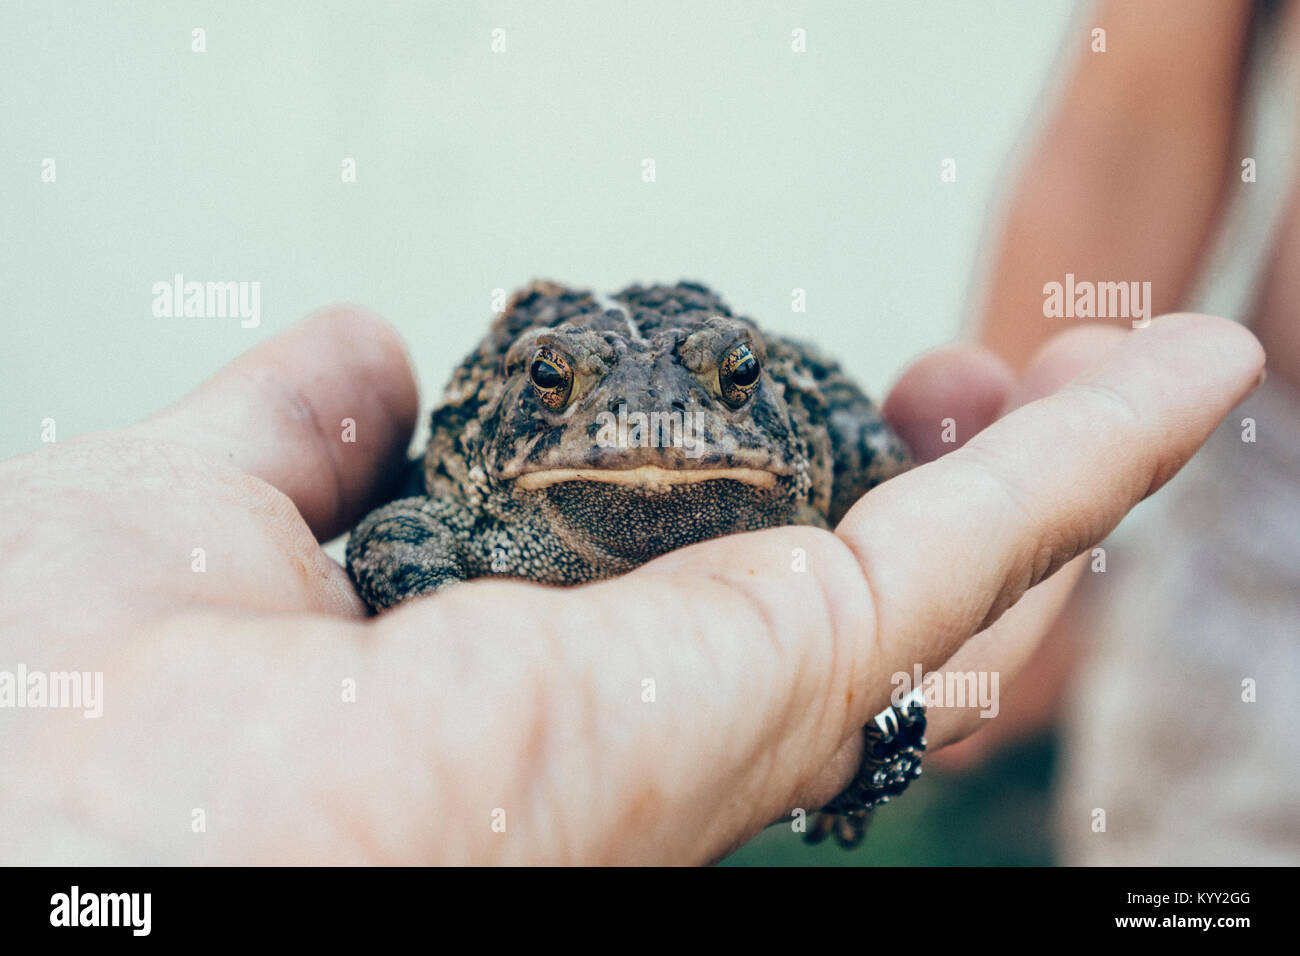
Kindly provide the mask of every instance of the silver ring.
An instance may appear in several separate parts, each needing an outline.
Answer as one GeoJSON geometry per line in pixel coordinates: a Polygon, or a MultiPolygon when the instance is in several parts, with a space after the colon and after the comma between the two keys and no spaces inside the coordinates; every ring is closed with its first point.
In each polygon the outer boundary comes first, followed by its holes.
{"type": "Polygon", "coordinates": [[[925,737],[926,719],[921,688],[916,688],[896,705],[888,707],[863,728],[864,750],[862,762],[855,778],[838,796],[824,807],[804,838],[807,843],[818,843],[833,832],[837,843],[849,850],[861,843],[871,819],[871,811],[904,791],[909,783],[921,775],[921,756],[927,745],[925,737]]]}

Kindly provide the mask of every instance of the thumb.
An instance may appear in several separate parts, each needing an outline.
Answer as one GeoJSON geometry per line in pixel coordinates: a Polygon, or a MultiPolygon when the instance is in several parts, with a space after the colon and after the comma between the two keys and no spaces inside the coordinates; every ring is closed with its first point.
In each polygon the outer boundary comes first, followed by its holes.
{"type": "Polygon", "coordinates": [[[331,307],[248,351],[180,401],[129,429],[135,435],[190,446],[266,481],[290,498],[318,539],[325,540],[349,528],[396,479],[402,467],[418,407],[417,390],[405,350],[395,332],[380,319],[357,308],[331,307]]]}

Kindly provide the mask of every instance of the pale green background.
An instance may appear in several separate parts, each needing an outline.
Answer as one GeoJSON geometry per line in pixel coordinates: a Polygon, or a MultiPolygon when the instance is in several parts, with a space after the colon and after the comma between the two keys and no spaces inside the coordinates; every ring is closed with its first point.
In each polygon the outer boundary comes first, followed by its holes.
{"type": "Polygon", "coordinates": [[[1014,146],[1034,114],[1044,81],[1069,50],[1086,49],[1087,27],[1063,0],[787,3],[696,2],[180,3],[4,2],[0,6],[0,457],[39,447],[42,418],[56,419],[59,437],[125,424],[178,397],[235,355],[327,302],[359,302],[389,319],[409,342],[428,406],[489,321],[492,290],[545,276],[611,290],[633,281],[702,279],[768,327],[817,340],[879,395],[911,356],[954,337],[972,309],[971,283],[988,250],[983,224],[1014,146]],[[152,285],[180,271],[189,279],[261,281],[262,325],[246,331],[236,319],[158,319],[151,316],[152,285]],[[340,182],[342,158],[357,159],[359,182],[340,182]],[[808,53],[791,53],[791,29],[807,30],[808,53]],[[794,287],[807,289],[808,314],[790,311],[794,287]],[[191,53],[192,28],[207,29],[207,53],[191,53]],[[644,157],[657,161],[658,182],[640,181],[644,157]],[[57,160],[57,183],[40,181],[45,157],[57,160]],[[508,53],[490,51],[494,28],[505,29],[508,53]],[[946,156],[957,162],[957,182],[939,180],[946,156]]]}

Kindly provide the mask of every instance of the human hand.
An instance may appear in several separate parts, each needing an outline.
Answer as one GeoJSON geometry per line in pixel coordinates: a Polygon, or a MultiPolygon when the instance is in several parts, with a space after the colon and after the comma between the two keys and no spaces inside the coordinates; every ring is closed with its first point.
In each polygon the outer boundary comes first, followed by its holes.
{"type": "MultiPolygon", "coordinates": [[[[76,710],[0,711],[0,856],[10,862],[72,863],[526,863],[705,862],[719,857],[792,808],[818,808],[849,782],[860,755],[860,728],[889,702],[891,675],[914,667],[1015,672],[1060,606],[1076,567],[1047,578],[1104,536],[1133,505],[1168,480],[1258,379],[1264,356],[1249,333],[1224,320],[1186,315],[1133,333],[1081,331],[1055,342],[1019,384],[983,353],[957,348],[922,361],[894,389],[885,410],[923,459],[938,455],[941,418],[955,418],[966,446],[873,489],[832,533],[795,526],[718,539],[668,554],[620,578],[569,591],[495,579],[468,583],[368,620],[344,573],[317,545],[361,518],[402,459],[418,404],[409,369],[395,336],[379,321],[336,309],[252,351],[176,406],[134,427],[72,440],[1,464],[0,661],[34,670],[103,671],[103,717],[87,720],[76,710]],[[356,420],[356,444],[338,440],[342,419],[356,420]],[[1042,396],[986,428],[1002,406],[1042,396]],[[803,549],[807,572],[792,571],[793,551],[803,549]],[[194,572],[194,548],[204,549],[206,571],[194,572]]],[[[979,723],[972,709],[931,711],[931,745],[954,741],[979,723]]]]}

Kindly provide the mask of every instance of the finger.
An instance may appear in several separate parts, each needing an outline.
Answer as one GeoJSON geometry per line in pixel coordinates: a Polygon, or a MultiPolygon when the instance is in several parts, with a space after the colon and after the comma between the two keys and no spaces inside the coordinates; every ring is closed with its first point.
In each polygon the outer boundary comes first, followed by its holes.
{"type": "Polygon", "coordinates": [[[981,433],[960,451],[887,482],[853,507],[836,532],[856,554],[878,600],[876,610],[881,663],[935,665],[949,658],[969,635],[993,623],[1030,588],[1107,534],[1131,507],[1163,485],[1189,458],[1233,405],[1253,389],[1263,370],[1263,352],[1251,333],[1228,321],[1205,316],[1184,315],[1159,318],[1148,328],[1129,333],[1096,366],[1054,394],[1024,406],[981,433]],[[917,542],[943,542],[941,547],[917,548],[917,542]]]}
{"type": "Polygon", "coordinates": [[[292,500],[318,539],[325,540],[352,526],[397,478],[403,464],[418,406],[417,389],[403,346],[394,331],[378,318],[352,307],[334,306],[245,353],[179,402],[132,428],[135,433],[196,448],[270,483],[292,500]]]}
{"type": "MultiPolygon", "coordinates": [[[[942,659],[953,673],[984,670],[1015,676],[1032,653],[1038,638],[1060,611],[1082,563],[1075,560],[1065,573],[1032,588],[1076,554],[1100,540],[1127,510],[1170,478],[1226,414],[1259,380],[1264,356],[1253,336],[1231,323],[1199,315],[1163,318],[1137,334],[1082,328],[1049,345],[1009,401],[1030,403],[975,438],[965,449],[886,483],[856,505],[836,532],[850,544],[870,582],[877,644],[861,651],[872,657],[865,686],[879,689],[865,709],[846,708],[845,741],[809,785],[806,798],[817,802],[837,793],[856,768],[860,744],[859,726],[887,702],[893,676],[919,662],[924,673],[942,659]],[[1069,387],[1051,395],[1060,382],[1087,368],[1069,387]],[[965,636],[992,622],[963,645],[965,636]],[[940,542],[939,546],[917,547],[916,542],[940,542]],[[998,619],[1023,594],[1025,599],[998,619]]],[[[930,742],[939,746],[968,732],[980,709],[936,714],[930,742]]],[[[869,618],[847,632],[851,640],[874,629],[869,618]]]]}
{"type": "MultiPolygon", "coordinates": [[[[903,375],[885,404],[887,416],[893,409],[895,427],[905,429],[917,460],[924,463],[956,449],[998,417],[1053,392],[1098,360],[1125,334],[1113,326],[1081,325],[1051,339],[1038,353],[1022,378],[1015,380],[1008,366],[992,353],[980,347],[955,346],[922,358],[903,375]],[[953,417],[957,442],[941,445],[940,422],[953,417]]],[[[1038,639],[1059,613],[1078,576],[1078,565],[1072,565],[1031,591],[996,624],[968,641],[936,673],[934,678],[965,693],[974,678],[973,706],[930,711],[927,738],[933,751],[978,730],[993,705],[979,706],[978,691],[981,686],[1003,693],[1031,655],[1038,639]]],[[[853,732],[808,787],[818,799],[835,796],[861,763],[862,737],[853,732]]],[[[889,675],[891,689],[915,682],[916,666],[908,666],[889,675]]]]}
{"type": "Polygon", "coordinates": [[[984,347],[965,344],[942,349],[919,359],[900,378],[881,407],[883,415],[911,450],[916,462],[928,462],[950,452],[996,419],[1006,402],[1015,378],[1006,363],[984,347]]]}
{"type": "Polygon", "coordinates": [[[1034,355],[1021,378],[1008,390],[1005,407],[1000,410],[1000,416],[1038,399],[1051,395],[1099,363],[1108,352],[1120,345],[1128,333],[1117,327],[1098,324],[1088,324],[1073,327],[1053,337],[1034,355]]]}
{"type": "MultiPolygon", "coordinates": [[[[993,700],[973,701],[966,707],[955,707],[949,698],[941,698],[940,709],[930,709],[928,736],[932,748],[943,747],[985,727],[1002,709],[998,695],[1014,694],[1013,685],[1066,603],[1087,558],[1082,557],[1070,563],[1062,571],[1031,590],[990,627],[968,640],[937,671],[938,686],[960,688],[963,694],[971,687],[991,688],[993,700]]],[[[1124,338],[1126,332],[1107,325],[1078,326],[1053,338],[1037,353],[1023,377],[1008,393],[1007,412],[1055,392],[1095,364],[1124,338]]]]}
{"type": "Polygon", "coordinates": [[[1050,579],[1029,592],[994,625],[973,637],[941,669],[945,699],[939,708],[928,711],[929,763],[945,770],[965,771],[1012,743],[1049,728],[1058,713],[1078,656],[1077,606],[1072,603],[1079,594],[1065,583],[1079,584],[1077,579],[1088,572],[1091,558],[1082,554],[1050,579]],[[1062,601],[1035,620],[1032,612],[1036,602],[1052,598],[1053,591],[1063,595],[1062,601]],[[963,708],[951,706],[961,694],[958,688],[965,688],[970,706],[963,708]],[[985,699],[976,701],[982,680],[987,689],[985,699]]]}
{"type": "MultiPolygon", "coordinates": [[[[960,761],[947,760],[952,749],[942,749],[959,742],[958,751],[981,738],[965,739],[988,728],[1013,693],[1012,686],[1038,648],[1040,639],[1063,609],[1087,559],[1081,555],[1048,580],[1029,590],[999,621],[969,639],[943,666],[933,670],[921,669],[927,716],[925,764],[951,769],[960,761]]],[[[842,791],[862,763],[863,738],[856,725],[832,758],[811,781],[801,805],[821,806],[842,791]]],[[[901,695],[916,686],[916,667],[906,667],[892,673],[880,683],[886,690],[901,695]]]]}

